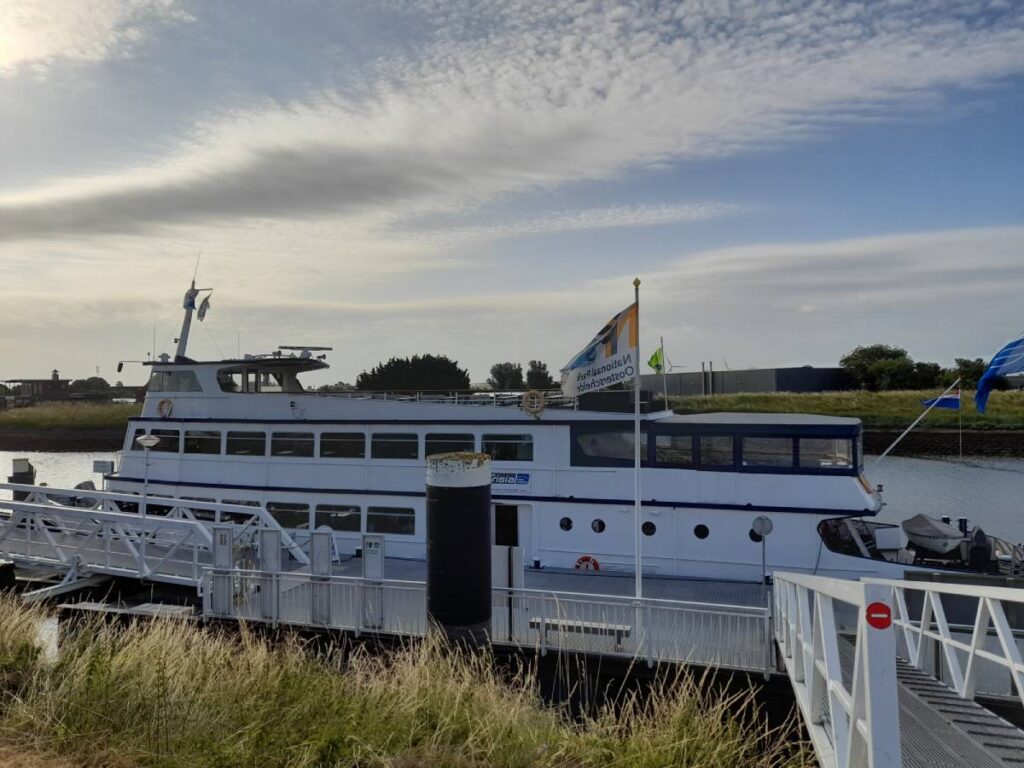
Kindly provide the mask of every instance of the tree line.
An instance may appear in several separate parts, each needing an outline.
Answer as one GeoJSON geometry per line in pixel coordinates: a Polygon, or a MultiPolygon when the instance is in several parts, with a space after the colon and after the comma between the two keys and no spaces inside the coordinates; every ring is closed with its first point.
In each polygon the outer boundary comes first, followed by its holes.
{"type": "MultiPolygon", "coordinates": [[[[458,363],[443,355],[424,354],[404,358],[394,357],[358,374],[355,385],[342,382],[320,387],[318,391],[452,391],[469,390],[471,386],[468,370],[459,367],[458,363]]],[[[543,361],[529,360],[525,372],[522,364],[510,362],[497,363],[492,366],[486,384],[487,389],[501,391],[511,391],[529,389],[551,389],[557,385],[543,361]]]]}
{"type": "MultiPolygon", "coordinates": [[[[840,365],[848,377],[852,387],[871,391],[894,390],[921,390],[949,387],[957,378],[961,379],[961,387],[965,389],[975,388],[987,365],[984,359],[956,358],[953,366],[947,368],[933,362],[914,361],[904,348],[882,344],[859,346],[841,358],[840,365]]],[[[1004,389],[1008,387],[1006,380],[1002,378],[997,380],[995,388],[1004,389]]]]}

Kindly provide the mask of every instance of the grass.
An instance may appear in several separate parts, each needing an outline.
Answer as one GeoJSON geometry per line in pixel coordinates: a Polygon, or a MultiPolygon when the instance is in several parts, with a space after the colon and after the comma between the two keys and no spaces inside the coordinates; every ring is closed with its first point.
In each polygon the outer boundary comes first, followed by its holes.
{"type": "MultiPolygon", "coordinates": [[[[905,428],[924,411],[920,401],[938,396],[939,391],[891,391],[881,392],[847,391],[818,393],[779,393],[670,397],[670,402],[676,413],[695,413],[719,411],[806,413],[860,418],[868,428],[905,428]]],[[[1024,391],[999,391],[991,393],[986,415],[978,414],[973,403],[973,392],[964,391],[962,416],[964,429],[1024,429],[1024,391]]],[[[946,409],[933,409],[918,428],[957,428],[958,412],[946,409]]]]}
{"type": "Polygon", "coordinates": [[[63,402],[8,409],[0,411],[0,428],[23,429],[125,429],[129,416],[138,416],[141,412],[141,404],[102,403],[79,403],[63,402]]]}
{"type": "Polygon", "coordinates": [[[793,729],[768,730],[736,711],[751,712],[751,693],[719,698],[689,676],[663,680],[647,698],[626,694],[588,719],[572,720],[564,709],[544,705],[532,673],[500,675],[487,654],[468,654],[429,641],[377,656],[362,650],[313,654],[293,640],[273,646],[244,631],[237,637],[178,622],[155,622],[125,626],[88,624],[67,641],[57,661],[44,661],[34,647],[35,625],[42,613],[0,596],[0,739],[32,751],[56,754],[84,765],[184,768],[358,766],[484,768],[638,766],[805,768],[814,763],[804,744],[795,740],[793,729]]]}

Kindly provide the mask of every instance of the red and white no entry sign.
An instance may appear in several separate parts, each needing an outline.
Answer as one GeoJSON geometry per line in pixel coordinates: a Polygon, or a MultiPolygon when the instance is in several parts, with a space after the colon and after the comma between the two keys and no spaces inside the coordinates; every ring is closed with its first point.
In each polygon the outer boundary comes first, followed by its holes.
{"type": "Polygon", "coordinates": [[[869,625],[876,629],[888,629],[892,623],[892,615],[890,606],[881,602],[872,602],[866,608],[866,619],[869,625]]]}

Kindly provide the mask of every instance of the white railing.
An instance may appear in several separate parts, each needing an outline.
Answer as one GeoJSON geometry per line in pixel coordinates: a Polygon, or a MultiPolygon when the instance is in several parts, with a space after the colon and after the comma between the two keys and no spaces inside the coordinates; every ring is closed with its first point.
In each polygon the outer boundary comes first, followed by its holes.
{"type": "Polygon", "coordinates": [[[244,561],[254,559],[259,530],[268,529],[281,531],[282,545],[299,564],[308,564],[308,556],[264,509],[242,505],[127,494],[81,489],[66,489],[17,484],[0,484],[0,489],[26,497],[22,500],[0,499],[0,556],[23,563],[45,565],[80,574],[104,574],[198,586],[204,570],[212,564],[212,525],[216,522],[235,523],[235,560],[244,561]]]}
{"type": "MultiPolygon", "coordinates": [[[[352,399],[403,402],[414,402],[459,405],[476,405],[518,407],[522,406],[524,392],[502,392],[480,391],[450,392],[376,392],[353,390],[338,392],[324,392],[310,391],[305,393],[319,396],[352,399]]],[[[577,408],[577,398],[564,396],[559,389],[541,390],[545,408],[573,409],[577,408]]]]}
{"type": "MultiPolygon", "coordinates": [[[[496,643],[533,648],[542,653],[568,651],[679,663],[690,663],[746,670],[766,670],[772,659],[763,608],[626,598],[611,596],[518,589],[496,588],[492,592],[491,640],[496,643]]],[[[207,572],[203,580],[203,616],[292,625],[341,629],[360,633],[368,631],[417,636],[427,633],[426,586],[420,582],[367,580],[351,577],[317,577],[304,573],[279,573],[238,570],[207,572]]]]}
{"type": "Polygon", "coordinates": [[[869,583],[885,590],[893,608],[893,622],[899,633],[899,653],[918,669],[938,672],[937,676],[965,699],[973,699],[977,693],[1006,693],[1017,696],[1024,705],[1024,667],[1021,648],[1024,639],[1024,589],[982,585],[867,579],[869,583]],[[1005,670],[1010,680],[1003,690],[995,690],[993,671],[1005,670]],[[961,620],[969,616],[968,624],[961,620]]]}
{"type": "Polygon", "coordinates": [[[900,768],[901,756],[896,670],[895,635],[892,626],[885,627],[884,617],[893,592],[887,584],[851,581],[779,572],[774,573],[775,635],[802,715],[821,765],[830,768],[900,768]],[[868,622],[869,610],[880,629],[868,622]]]}

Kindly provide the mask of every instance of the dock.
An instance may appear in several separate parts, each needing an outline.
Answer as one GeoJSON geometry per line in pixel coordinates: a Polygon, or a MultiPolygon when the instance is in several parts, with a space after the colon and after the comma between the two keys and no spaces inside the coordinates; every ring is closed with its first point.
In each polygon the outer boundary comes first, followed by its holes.
{"type": "MultiPolygon", "coordinates": [[[[540,654],[575,653],[632,664],[690,664],[788,679],[821,767],[860,768],[1024,766],[1024,733],[977,702],[980,696],[1001,696],[1024,707],[1024,590],[994,586],[872,579],[849,581],[777,571],[770,593],[760,584],[644,578],[642,599],[633,595],[633,574],[495,568],[489,638],[493,645],[540,654]]],[[[340,555],[325,543],[331,532],[296,542],[263,508],[194,501],[146,515],[146,500],[134,495],[87,491],[89,506],[80,506],[83,491],[0,484],[19,499],[0,499],[0,556],[28,569],[61,576],[24,594],[27,600],[48,600],[115,576],[192,591],[195,606],[167,608],[156,603],[114,610],[102,603],[82,604],[79,610],[136,615],[189,617],[202,621],[234,621],[361,635],[416,637],[428,633],[424,562],[382,557],[375,579],[367,576],[366,559],[340,555]]],[[[497,550],[513,562],[522,555],[497,550]]]]}

